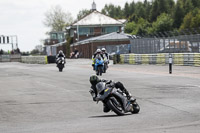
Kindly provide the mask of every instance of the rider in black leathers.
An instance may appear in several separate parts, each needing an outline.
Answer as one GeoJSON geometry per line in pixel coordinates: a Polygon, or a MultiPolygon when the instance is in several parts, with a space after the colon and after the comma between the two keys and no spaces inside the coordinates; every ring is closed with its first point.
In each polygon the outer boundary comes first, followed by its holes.
{"type": "MultiPolygon", "coordinates": [[[[118,88],[123,92],[126,94],[127,98],[127,99],[131,99],[132,97],[130,93],[129,93],[121,82],[115,82],[111,80],[100,79],[95,75],[93,75],[91,76],[90,77],[91,88],[90,92],[93,98],[93,101],[96,101],[97,95],[96,84],[100,82],[106,82],[104,83],[108,84],[113,87],[118,88]]],[[[106,106],[104,103],[104,107],[103,111],[105,112],[109,112],[111,110],[107,107],[106,106]]]]}
{"type": "MultiPolygon", "coordinates": [[[[61,57],[64,57],[64,61],[66,57],[65,56],[62,50],[60,50],[56,56],[56,65],[58,60],[57,59],[61,57]]],[[[65,61],[65,63],[66,63],[66,62],[65,61]]]]}

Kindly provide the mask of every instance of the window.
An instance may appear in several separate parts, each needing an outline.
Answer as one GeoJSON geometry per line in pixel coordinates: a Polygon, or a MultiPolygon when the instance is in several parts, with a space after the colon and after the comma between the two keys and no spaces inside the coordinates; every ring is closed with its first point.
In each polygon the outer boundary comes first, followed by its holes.
{"type": "Polygon", "coordinates": [[[108,27],[103,27],[102,29],[102,33],[105,33],[106,35],[106,33],[119,32],[119,27],[117,26],[112,26],[108,27]]]}
{"type": "Polygon", "coordinates": [[[62,33],[58,33],[58,39],[64,39],[64,34],[62,33]]]}
{"type": "Polygon", "coordinates": [[[51,33],[51,39],[57,39],[57,33],[51,33]]]}
{"type": "Polygon", "coordinates": [[[94,28],[85,27],[81,27],[80,29],[79,27],[79,35],[90,35],[94,33],[94,28]]]}

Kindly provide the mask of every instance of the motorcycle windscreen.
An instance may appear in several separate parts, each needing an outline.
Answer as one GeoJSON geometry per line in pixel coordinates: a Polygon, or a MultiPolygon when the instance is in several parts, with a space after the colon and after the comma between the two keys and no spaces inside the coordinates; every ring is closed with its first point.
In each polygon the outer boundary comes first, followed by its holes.
{"type": "Polygon", "coordinates": [[[98,95],[99,94],[106,89],[106,84],[104,82],[100,82],[96,85],[97,91],[98,95]]]}

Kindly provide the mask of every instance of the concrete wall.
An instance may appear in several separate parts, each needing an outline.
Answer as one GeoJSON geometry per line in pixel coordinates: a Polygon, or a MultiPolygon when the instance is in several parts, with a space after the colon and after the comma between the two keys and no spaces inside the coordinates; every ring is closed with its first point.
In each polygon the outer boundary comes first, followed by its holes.
{"type": "Polygon", "coordinates": [[[22,56],[21,58],[21,62],[24,63],[37,64],[47,64],[48,63],[47,58],[47,56],[22,56]]]}
{"type": "Polygon", "coordinates": [[[21,55],[19,54],[12,54],[10,55],[0,55],[0,62],[20,62],[21,60],[21,55]]]}
{"type": "MultiPolygon", "coordinates": [[[[114,61],[115,63],[124,64],[136,64],[134,65],[141,64],[159,64],[163,65],[165,64],[169,64],[169,55],[168,53],[165,53],[161,54],[121,54],[121,55],[117,57],[117,56],[114,57],[114,61]],[[120,59],[117,59],[118,58],[120,59]]],[[[200,66],[200,53],[174,53],[172,54],[173,60],[173,65],[193,66],[200,66]]]]}

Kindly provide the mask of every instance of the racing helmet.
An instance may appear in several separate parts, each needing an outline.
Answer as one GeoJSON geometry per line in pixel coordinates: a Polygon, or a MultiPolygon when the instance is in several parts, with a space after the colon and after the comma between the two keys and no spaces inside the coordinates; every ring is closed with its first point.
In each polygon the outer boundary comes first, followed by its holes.
{"type": "Polygon", "coordinates": [[[59,50],[58,54],[63,54],[63,51],[61,50],[59,50]]]}
{"type": "Polygon", "coordinates": [[[96,53],[101,53],[101,51],[102,50],[98,49],[97,48],[96,53]]]}
{"type": "Polygon", "coordinates": [[[106,49],[104,48],[100,49],[103,51],[106,51],[106,49]]]}
{"type": "Polygon", "coordinates": [[[91,75],[93,76],[90,76],[90,83],[95,86],[99,81],[100,83],[100,79],[95,75],[91,75]]]}

